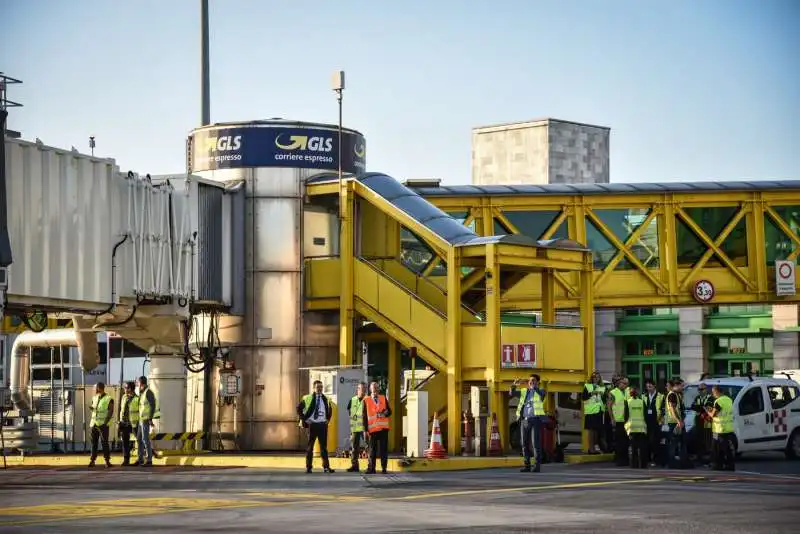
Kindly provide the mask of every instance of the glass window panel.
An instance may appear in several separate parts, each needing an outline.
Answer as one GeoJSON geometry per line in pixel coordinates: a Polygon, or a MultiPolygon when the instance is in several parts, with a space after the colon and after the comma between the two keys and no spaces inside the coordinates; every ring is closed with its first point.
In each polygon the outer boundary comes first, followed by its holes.
{"type": "Polygon", "coordinates": [[[656,343],[656,355],[670,355],[674,354],[674,342],[668,341],[660,341],[656,343]]]}
{"type": "Polygon", "coordinates": [[[713,373],[716,375],[728,375],[728,362],[725,360],[717,360],[713,362],[713,373]]]}
{"type": "Polygon", "coordinates": [[[699,260],[706,250],[706,246],[687,224],[681,219],[676,219],[677,260],[680,267],[691,267],[699,260]]]}
{"type": "Polygon", "coordinates": [[[630,376],[631,375],[638,375],[639,367],[639,363],[635,361],[630,361],[632,362],[626,362],[625,365],[625,374],[630,376]]]}
{"type": "MultiPolygon", "coordinates": [[[[595,215],[602,221],[623,244],[627,242],[628,238],[642,225],[649,214],[650,210],[646,208],[632,208],[628,209],[612,209],[594,210],[595,215]]],[[[630,245],[630,250],[639,261],[646,267],[655,268],[659,267],[658,226],[658,219],[654,218],[641,233],[636,241],[630,245]]],[[[625,257],[616,267],[616,269],[634,269],[625,257]]]]}
{"type": "MultiPolygon", "coordinates": [[[[594,267],[597,269],[604,269],[605,267],[617,253],[617,249],[594,224],[588,217],[586,221],[587,247],[592,250],[594,259],[594,267]]],[[[619,263],[628,261],[624,259],[619,263]]]]}
{"type": "Polygon", "coordinates": [[[774,341],[772,337],[765,337],[763,341],[764,343],[764,353],[767,354],[772,354],[774,349],[773,348],[773,341],[774,341]]]}
{"type": "Polygon", "coordinates": [[[638,342],[628,341],[625,345],[625,354],[631,356],[636,355],[640,355],[640,350],[638,342]]]}
{"type": "MultiPolygon", "coordinates": [[[[720,248],[725,254],[735,265],[740,267],[748,265],[747,241],[746,218],[742,218],[723,242],[720,248]]],[[[710,265],[713,260],[718,267],[723,265],[715,254],[709,262],[710,265]]]]}
{"type": "Polygon", "coordinates": [[[730,338],[729,343],[729,348],[732,349],[745,349],[746,347],[746,343],[745,338],[741,338],[735,337],[734,338],[730,338]]]}
{"type": "MultiPolygon", "coordinates": [[[[700,208],[685,208],[686,213],[706,234],[712,240],[716,239],[738,211],[738,207],[704,207],[700,208]]],[[[719,248],[738,266],[747,266],[747,253],[746,222],[743,217],[737,224],[719,248]]],[[[723,266],[717,256],[713,255],[708,261],[706,265],[711,266],[723,266]]],[[[701,241],[700,246],[702,250],[696,260],[704,253],[707,248],[701,241]]],[[[680,240],[679,242],[679,257],[680,255],[680,240]]],[[[699,239],[695,234],[695,238],[699,239]]]]}
{"type": "Polygon", "coordinates": [[[681,373],[681,365],[679,361],[675,361],[671,362],[671,373],[673,377],[679,377],[681,373]]]}
{"type": "MultiPolygon", "coordinates": [[[[449,212],[447,213],[461,224],[464,225],[465,221],[469,216],[469,212],[449,212]]],[[[474,217],[466,227],[475,232],[476,230],[476,221],[474,217]]]]}
{"type": "Polygon", "coordinates": [[[646,351],[650,351],[654,352],[655,350],[655,344],[654,340],[650,339],[646,339],[641,341],[641,346],[643,353],[646,351]]]}
{"type": "Polygon", "coordinates": [[[509,233],[508,229],[499,221],[497,219],[493,219],[494,225],[494,234],[492,235],[508,235],[509,233]]]}
{"type": "Polygon", "coordinates": [[[739,412],[741,416],[756,414],[764,411],[764,404],[763,395],[760,387],[756,387],[745,392],[740,401],[739,406],[739,412]]]}
{"type": "MultiPolygon", "coordinates": [[[[503,215],[518,229],[520,233],[528,236],[536,240],[542,239],[542,237],[550,226],[561,213],[558,211],[545,210],[543,211],[504,211],[503,215]]],[[[551,238],[556,239],[568,238],[567,230],[566,219],[551,238]]]]}
{"type": "Polygon", "coordinates": [[[751,353],[762,353],[763,349],[763,343],[762,338],[755,337],[757,338],[748,338],[746,341],[746,352],[751,353]]]}
{"type": "Polygon", "coordinates": [[[401,262],[408,268],[418,274],[422,272],[434,256],[429,247],[423,242],[412,232],[404,227],[401,227],[400,237],[401,243],[401,262]]]}
{"type": "MultiPolygon", "coordinates": [[[[775,260],[784,260],[793,252],[796,247],[794,243],[775,223],[769,214],[764,214],[765,229],[766,257],[768,265],[774,266],[775,260]]],[[[800,206],[781,206],[773,208],[783,221],[788,225],[791,230],[800,236],[800,206]]]]}

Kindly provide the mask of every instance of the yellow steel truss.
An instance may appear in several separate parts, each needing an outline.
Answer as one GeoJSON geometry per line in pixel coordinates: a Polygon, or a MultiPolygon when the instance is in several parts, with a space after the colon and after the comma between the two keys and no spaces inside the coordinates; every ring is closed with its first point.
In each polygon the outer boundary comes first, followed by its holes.
{"type": "MultiPolygon", "coordinates": [[[[783,303],[800,301],[800,296],[778,297],[775,293],[774,259],[796,260],[800,254],[800,220],[789,220],[779,212],[800,208],[800,190],[791,189],[776,191],[678,192],[643,194],[612,194],[527,196],[523,195],[501,196],[435,195],[426,198],[445,212],[470,214],[466,221],[485,235],[492,235],[497,222],[511,233],[526,233],[511,221],[511,215],[519,213],[558,213],[542,233],[534,238],[549,239],[566,226],[568,237],[591,247],[590,226],[613,252],[607,260],[595,265],[594,284],[596,307],[698,305],[693,293],[694,283],[707,279],[715,288],[715,295],[711,303],[783,303]],[[621,237],[599,215],[610,210],[636,210],[646,214],[638,224],[625,223],[629,235],[621,237]],[[719,231],[705,227],[696,220],[698,211],[720,210],[732,213],[719,231]],[[733,259],[725,249],[735,229],[744,227],[743,252],[733,259]],[[681,257],[681,236],[698,242],[703,247],[689,261],[681,257]],[[772,226],[772,242],[767,242],[766,233],[767,226],[772,226]],[[775,250],[777,238],[784,250],[775,250]],[[652,242],[642,239],[646,235],[653,237],[652,242]]],[[[540,283],[534,274],[504,293],[502,300],[503,309],[538,309],[541,304],[540,283]]],[[[560,273],[554,278],[557,284],[556,303],[557,308],[578,308],[579,285],[575,275],[560,273]]],[[[472,279],[461,284],[465,290],[478,281],[481,273],[472,273],[472,279]]],[[[424,275],[434,270],[430,264],[424,275]]]]}

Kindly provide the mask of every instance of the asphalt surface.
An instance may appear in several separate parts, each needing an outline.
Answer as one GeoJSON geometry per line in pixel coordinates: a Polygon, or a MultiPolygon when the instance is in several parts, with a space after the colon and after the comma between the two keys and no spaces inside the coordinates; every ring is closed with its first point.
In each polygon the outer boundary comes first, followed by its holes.
{"type": "Polygon", "coordinates": [[[546,465],[541,473],[529,474],[510,469],[440,473],[365,475],[337,472],[333,474],[247,469],[178,468],[46,469],[15,468],[0,472],[0,532],[37,533],[85,533],[93,530],[123,533],[172,531],[213,533],[288,532],[319,533],[402,532],[504,533],[553,531],[561,534],[612,531],[616,534],[638,533],[646,529],[661,533],[766,533],[796,532],[800,523],[800,462],[786,462],[779,456],[766,456],[740,462],[735,473],[699,469],[679,471],[622,469],[602,464],[573,465],[546,465]]]}

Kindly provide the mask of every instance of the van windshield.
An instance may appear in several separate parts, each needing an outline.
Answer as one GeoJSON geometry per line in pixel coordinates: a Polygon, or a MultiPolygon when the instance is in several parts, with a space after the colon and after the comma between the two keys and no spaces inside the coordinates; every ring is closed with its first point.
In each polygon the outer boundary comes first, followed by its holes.
{"type": "MultiPolygon", "coordinates": [[[[684,406],[688,409],[691,407],[699,392],[697,384],[684,387],[684,406]]],[[[721,390],[733,400],[734,400],[743,386],[737,385],[720,385],[721,390]]],[[[709,385],[708,390],[710,394],[710,386],[709,385]]]]}

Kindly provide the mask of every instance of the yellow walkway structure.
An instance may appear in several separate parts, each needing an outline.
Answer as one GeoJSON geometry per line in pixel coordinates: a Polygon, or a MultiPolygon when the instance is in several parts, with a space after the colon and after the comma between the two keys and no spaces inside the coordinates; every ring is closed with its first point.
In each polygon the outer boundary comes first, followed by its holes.
{"type": "MultiPolygon", "coordinates": [[[[462,220],[482,235],[522,233],[536,239],[569,238],[585,245],[593,251],[595,303],[596,307],[682,306],[699,304],[693,292],[695,282],[706,280],[714,287],[714,294],[708,304],[762,303],[786,303],[799,301],[798,296],[778,297],[775,290],[774,260],[797,260],[800,250],[800,181],[766,181],[645,184],[590,184],[531,186],[483,186],[419,187],[414,190],[439,208],[462,220]]],[[[530,276],[502,296],[501,303],[504,309],[539,309],[540,293],[536,276],[530,276]]],[[[577,308],[580,294],[575,277],[557,275],[556,306],[562,309],[577,308]]],[[[435,273],[440,258],[433,258],[423,274],[428,276],[435,273]]]]}
{"type": "MultiPolygon", "coordinates": [[[[583,381],[586,370],[592,367],[593,328],[555,328],[554,294],[556,273],[573,274],[588,284],[592,275],[591,252],[569,241],[537,241],[522,235],[479,236],[394,179],[383,174],[368,174],[338,182],[335,176],[318,177],[315,183],[329,186],[325,189],[308,188],[324,197],[339,194],[341,210],[341,258],[308,258],[305,267],[306,309],[339,309],[341,321],[340,365],[353,365],[356,313],[383,329],[390,337],[406,347],[415,347],[421,358],[447,377],[448,450],[454,453],[460,448],[461,394],[466,382],[487,385],[492,411],[497,412],[501,429],[506,427],[504,390],[520,375],[519,369],[503,368],[500,358],[501,345],[529,346],[531,371],[534,365],[552,391],[574,391],[583,381]],[[500,325],[500,298],[506,288],[532,274],[537,274],[550,304],[543,326],[500,325]],[[440,287],[409,270],[400,261],[400,228],[410,229],[448,265],[440,287]],[[486,298],[482,315],[462,303],[462,285],[479,276],[485,280],[486,298]]],[[[581,299],[582,324],[593,325],[592,291],[588,288],[581,299]]],[[[390,383],[399,384],[399,361],[390,362],[390,383]]],[[[389,396],[399,401],[399,393],[389,396]]]]}
{"type": "Polygon", "coordinates": [[[587,372],[594,368],[594,307],[657,306],[752,302],[775,303],[798,302],[798,296],[776,297],[774,261],[786,259],[795,261],[800,253],[800,182],[672,184],[594,184],[539,186],[476,186],[442,187],[431,184],[401,184],[389,176],[374,173],[338,180],[337,175],[322,175],[307,182],[306,193],[309,203],[340,211],[340,256],[305,259],[305,309],[339,311],[341,324],[340,365],[354,364],[354,326],[357,315],[371,321],[391,337],[389,354],[390,384],[399,385],[398,344],[415,348],[428,364],[447,376],[447,445],[451,455],[459,452],[461,396],[466,385],[487,385],[492,411],[497,413],[500,430],[508,429],[506,391],[512,380],[537,371],[549,392],[580,391],[587,372]],[[541,311],[542,321],[535,325],[501,324],[501,310],[541,311]],[[533,353],[532,369],[504,368],[500,356],[512,347],[521,354],[524,347],[533,353]],[[580,309],[581,328],[555,326],[555,309],[580,309]]]}

